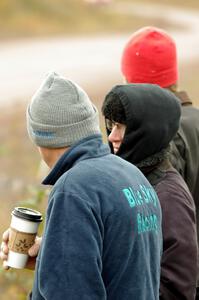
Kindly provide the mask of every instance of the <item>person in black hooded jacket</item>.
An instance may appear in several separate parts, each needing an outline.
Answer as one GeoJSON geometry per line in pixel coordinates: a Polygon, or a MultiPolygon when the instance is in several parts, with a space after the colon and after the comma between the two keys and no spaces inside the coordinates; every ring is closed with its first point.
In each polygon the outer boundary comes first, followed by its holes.
{"type": "Polygon", "coordinates": [[[105,118],[109,144],[112,152],[135,165],[141,170],[154,187],[157,193],[161,203],[163,220],[162,226],[163,232],[163,253],[161,267],[160,300],[193,300],[195,297],[197,273],[197,243],[196,224],[195,207],[193,199],[187,186],[180,174],[174,169],[169,161],[170,150],[169,146],[178,129],[180,120],[181,112],[180,103],[176,96],[167,90],[156,85],[148,84],[130,84],[126,85],[116,85],[106,96],[102,108],[102,112],[105,118]]]}

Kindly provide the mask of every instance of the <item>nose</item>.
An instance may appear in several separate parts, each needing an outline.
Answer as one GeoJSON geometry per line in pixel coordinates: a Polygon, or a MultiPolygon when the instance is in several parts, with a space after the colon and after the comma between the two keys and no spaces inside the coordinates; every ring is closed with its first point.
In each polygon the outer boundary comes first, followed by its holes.
{"type": "Polygon", "coordinates": [[[108,137],[109,142],[114,143],[121,143],[122,139],[122,136],[120,131],[119,131],[117,126],[115,125],[114,125],[109,136],[108,137]]]}

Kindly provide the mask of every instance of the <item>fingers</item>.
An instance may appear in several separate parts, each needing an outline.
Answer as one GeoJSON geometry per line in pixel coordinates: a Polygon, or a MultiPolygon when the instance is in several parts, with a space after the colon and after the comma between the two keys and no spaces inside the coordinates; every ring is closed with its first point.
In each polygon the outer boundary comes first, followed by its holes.
{"type": "Polygon", "coordinates": [[[6,270],[10,269],[10,268],[7,264],[7,260],[3,261],[3,269],[6,270]]]}
{"type": "Polygon", "coordinates": [[[6,233],[5,231],[2,237],[2,241],[3,240],[1,244],[1,248],[0,257],[2,260],[6,260],[7,259],[8,251],[9,253],[8,242],[8,236],[10,235],[7,235],[7,231],[6,233]]]}
{"type": "Polygon", "coordinates": [[[9,229],[5,231],[2,236],[2,241],[1,245],[0,258],[3,262],[3,267],[6,271],[7,270],[10,268],[7,265],[7,261],[9,249],[8,248],[9,233],[9,229]]]}
{"type": "Polygon", "coordinates": [[[8,247],[9,233],[9,229],[5,231],[2,236],[1,250],[0,254],[0,258],[3,260],[7,259],[7,256],[9,251],[8,247]]]}
{"type": "Polygon", "coordinates": [[[37,256],[41,245],[42,239],[41,237],[36,237],[34,245],[30,248],[28,252],[29,256],[34,257],[36,257],[37,256]]]}
{"type": "Polygon", "coordinates": [[[36,256],[37,256],[41,245],[42,239],[42,238],[37,236],[35,240],[35,241],[34,245],[30,248],[28,252],[29,256],[29,257],[26,267],[27,268],[31,270],[34,270],[35,268],[36,260],[36,256]]]}
{"type": "Polygon", "coordinates": [[[26,268],[30,270],[34,270],[35,268],[36,261],[36,257],[31,257],[29,256],[27,264],[26,263],[26,268]]]}
{"type": "Polygon", "coordinates": [[[1,247],[0,258],[3,260],[7,260],[8,252],[8,247],[2,243],[1,247]]]}
{"type": "Polygon", "coordinates": [[[6,255],[7,255],[9,251],[8,244],[4,242],[2,242],[1,245],[1,253],[2,253],[6,255]]]}
{"type": "Polygon", "coordinates": [[[6,243],[8,243],[9,237],[9,235],[10,229],[8,229],[3,233],[2,237],[2,241],[6,243]]]}

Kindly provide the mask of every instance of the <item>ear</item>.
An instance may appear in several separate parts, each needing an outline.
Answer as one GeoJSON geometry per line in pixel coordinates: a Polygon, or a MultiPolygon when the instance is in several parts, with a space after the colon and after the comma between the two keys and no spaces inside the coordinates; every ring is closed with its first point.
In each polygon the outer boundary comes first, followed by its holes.
{"type": "Polygon", "coordinates": [[[42,147],[38,146],[37,147],[37,148],[41,156],[42,156],[42,147]]]}
{"type": "Polygon", "coordinates": [[[44,147],[37,146],[37,148],[41,157],[43,161],[47,164],[46,159],[47,156],[48,158],[47,151],[48,151],[47,148],[42,148],[44,147]]]}

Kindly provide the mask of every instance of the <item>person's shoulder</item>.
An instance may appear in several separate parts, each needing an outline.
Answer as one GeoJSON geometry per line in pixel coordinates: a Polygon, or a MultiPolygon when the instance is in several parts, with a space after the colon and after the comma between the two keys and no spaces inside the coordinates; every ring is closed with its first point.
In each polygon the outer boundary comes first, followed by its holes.
{"type": "Polygon", "coordinates": [[[199,109],[195,107],[191,106],[187,106],[182,109],[182,113],[181,117],[180,126],[178,132],[180,134],[181,138],[194,141],[197,142],[199,135],[199,109]],[[197,140],[196,138],[197,136],[197,140]]]}
{"type": "Polygon", "coordinates": [[[179,173],[173,168],[173,170],[168,171],[167,175],[161,183],[157,188],[156,190],[162,209],[164,213],[170,211],[171,213],[175,210],[185,214],[185,211],[190,213],[194,215],[195,211],[195,206],[193,198],[187,186],[187,185],[179,173]]]}
{"type": "MultiPolygon", "coordinates": [[[[190,117],[192,120],[194,117],[198,118],[199,116],[199,107],[197,107],[193,105],[184,105],[186,106],[182,106],[182,121],[185,118],[186,121],[186,118],[190,117]]],[[[199,123],[199,120],[198,121],[199,123]]]]}
{"type": "Polygon", "coordinates": [[[183,198],[189,198],[192,196],[191,195],[187,186],[187,185],[182,177],[179,173],[175,168],[171,167],[166,173],[162,180],[160,182],[157,186],[158,195],[159,194],[164,194],[169,196],[170,194],[170,197],[178,196],[178,195],[183,198]]]}

